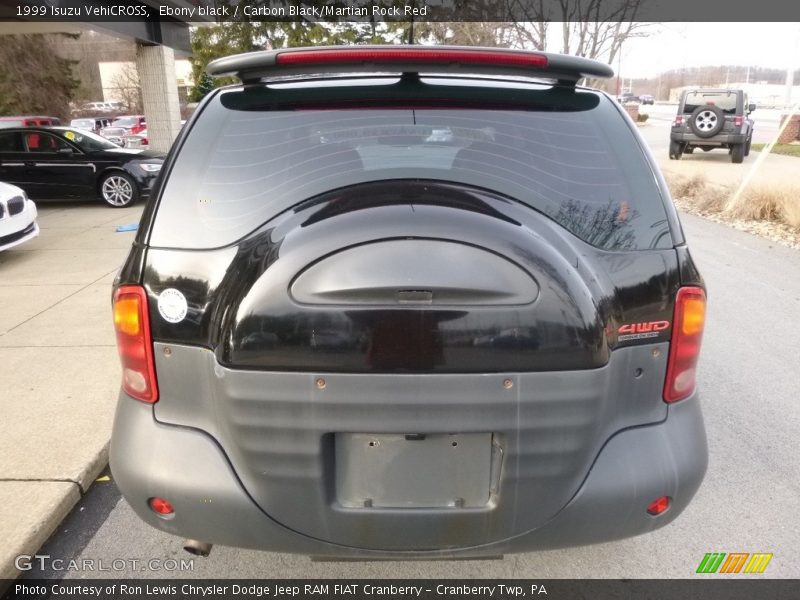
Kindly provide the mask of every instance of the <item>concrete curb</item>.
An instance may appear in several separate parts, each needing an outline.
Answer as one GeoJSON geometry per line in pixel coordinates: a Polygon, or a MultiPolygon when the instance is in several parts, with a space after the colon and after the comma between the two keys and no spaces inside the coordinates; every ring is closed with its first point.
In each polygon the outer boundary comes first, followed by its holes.
{"type": "MultiPolygon", "coordinates": [[[[84,468],[78,481],[0,481],[0,504],[5,507],[4,514],[0,521],[0,539],[7,540],[8,544],[0,547],[0,580],[17,578],[21,573],[15,564],[19,555],[33,556],[56,530],[60,524],[80,500],[100,473],[104,470],[108,463],[109,442],[106,442],[90,463],[84,468]]],[[[0,595],[5,591],[0,584],[0,595]]]]}
{"type": "Polygon", "coordinates": [[[79,500],[81,496],[77,485],[69,482],[3,481],[0,485],[0,500],[6,508],[6,515],[10,518],[4,518],[0,524],[0,537],[8,542],[0,548],[0,579],[15,579],[20,573],[15,563],[18,556],[35,554],[79,500]]]}

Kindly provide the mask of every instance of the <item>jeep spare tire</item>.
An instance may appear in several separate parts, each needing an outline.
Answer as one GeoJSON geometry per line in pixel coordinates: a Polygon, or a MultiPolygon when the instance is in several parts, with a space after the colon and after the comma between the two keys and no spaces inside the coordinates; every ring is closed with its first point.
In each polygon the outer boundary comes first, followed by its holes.
{"type": "Polygon", "coordinates": [[[692,113],[689,120],[689,125],[691,129],[698,137],[705,138],[709,138],[715,135],[721,131],[724,125],[724,112],[718,107],[711,105],[704,105],[696,108],[692,113]]]}

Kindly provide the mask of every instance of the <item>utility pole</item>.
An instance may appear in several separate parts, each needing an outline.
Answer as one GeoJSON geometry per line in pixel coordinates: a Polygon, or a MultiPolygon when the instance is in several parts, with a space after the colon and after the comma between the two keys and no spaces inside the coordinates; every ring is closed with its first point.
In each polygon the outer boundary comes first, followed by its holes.
{"type": "MultiPolygon", "coordinates": [[[[792,93],[794,82],[795,59],[791,59],[787,67],[785,94],[784,103],[785,107],[789,107],[793,105],[792,100],[792,93]]],[[[798,50],[800,47],[800,28],[799,26],[795,36],[795,49],[791,56],[793,57],[797,55],[798,50]]]]}

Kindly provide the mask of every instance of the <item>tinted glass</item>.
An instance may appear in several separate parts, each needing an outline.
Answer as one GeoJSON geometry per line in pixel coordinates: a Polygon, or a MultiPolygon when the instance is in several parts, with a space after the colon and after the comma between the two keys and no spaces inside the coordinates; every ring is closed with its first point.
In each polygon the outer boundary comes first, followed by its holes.
{"type": "Polygon", "coordinates": [[[24,147],[22,141],[22,135],[17,132],[0,132],[0,152],[24,152],[24,147]]]}
{"type": "Polygon", "coordinates": [[[611,101],[596,93],[516,84],[504,88],[460,88],[451,81],[435,87],[430,80],[425,91],[392,86],[316,88],[313,95],[299,84],[226,91],[212,99],[189,134],[167,179],[149,243],[155,246],[209,248],[233,243],[282,211],[323,192],[361,182],[407,178],[446,180],[492,189],[537,209],[589,243],[608,249],[662,248],[670,244],[661,196],[638,141],[611,101]]]}
{"type": "Polygon", "coordinates": [[[33,132],[24,134],[26,146],[29,152],[54,153],[63,148],[69,148],[68,144],[62,140],[52,135],[38,132],[33,132]]]}
{"type": "Polygon", "coordinates": [[[692,113],[698,106],[711,105],[716,106],[725,112],[733,115],[736,111],[737,94],[724,92],[692,92],[687,94],[684,105],[684,113],[692,113]]]}

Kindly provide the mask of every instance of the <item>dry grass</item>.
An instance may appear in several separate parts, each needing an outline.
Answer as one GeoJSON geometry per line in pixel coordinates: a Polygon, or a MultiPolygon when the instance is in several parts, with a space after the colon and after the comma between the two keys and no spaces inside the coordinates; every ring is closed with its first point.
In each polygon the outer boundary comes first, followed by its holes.
{"type": "Polygon", "coordinates": [[[780,185],[764,185],[750,186],[742,191],[735,204],[731,204],[733,193],[732,189],[709,183],[703,175],[696,175],[691,177],[679,176],[669,176],[667,180],[672,194],[678,204],[683,208],[704,215],[715,214],[733,219],[776,222],[800,230],[800,186],[780,185]]]}
{"type": "Polygon", "coordinates": [[[744,190],[736,200],[735,206],[732,205],[734,189],[708,182],[704,176],[699,175],[691,177],[667,174],[666,178],[676,204],[681,210],[707,218],[768,239],[781,245],[800,250],[800,187],[790,186],[766,186],[762,185],[744,190]]]}
{"type": "Polygon", "coordinates": [[[695,175],[691,177],[679,176],[671,176],[667,175],[667,180],[670,190],[673,196],[679,198],[685,198],[695,196],[699,190],[706,188],[708,184],[704,175],[695,175]]]}
{"type": "Polygon", "coordinates": [[[756,187],[751,186],[744,190],[735,205],[727,207],[726,212],[735,218],[751,220],[762,220],[779,222],[800,229],[800,187],[794,186],[760,185],[756,187]]]}
{"type": "Polygon", "coordinates": [[[666,178],[673,196],[681,207],[703,215],[721,213],[725,208],[726,203],[730,197],[731,191],[727,188],[709,183],[704,175],[700,174],[689,177],[672,175],[666,178]]]}

